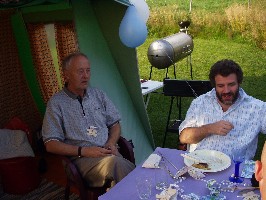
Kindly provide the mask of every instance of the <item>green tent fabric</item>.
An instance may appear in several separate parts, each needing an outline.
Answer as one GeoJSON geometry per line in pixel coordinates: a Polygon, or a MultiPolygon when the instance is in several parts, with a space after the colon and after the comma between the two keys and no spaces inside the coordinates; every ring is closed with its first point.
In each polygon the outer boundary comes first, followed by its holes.
{"type": "Polygon", "coordinates": [[[69,2],[69,0],[18,0],[16,1],[4,1],[0,2],[0,9],[13,8],[19,8],[32,6],[36,5],[45,4],[43,3],[48,4],[55,4],[61,2],[69,2]]]}
{"type": "Polygon", "coordinates": [[[131,48],[125,47],[120,41],[118,32],[119,30],[119,25],[127,8],[126,6],[118,4],[114,1],[95,0],[90,3],[85,0],[78,0],[73,3],[80,50],[88,55],[91,61],[92,69],[91,84],[104,90],[116,105],[120,111],[122,116],[122,134],[127,138],[133,140],[135,147],[136,162],[138,163],[142,161],[153,151],[154,147],[153,139],[147,114],[145,108],[141,91],[136,50],[131,48]]]}
{"type": "Polygon", "coordinates": [[[35,71],[32,57],[30,48],[30,44],[23,20],[21,13],[17,13],[12,17],[12,21],[13,29],[16,40],[17,46],[19,53],[20,60],[23,68],[24,73],[35,102],[41,114],[44,114],[45,110],[45,105],[42,98],[35,71]]]}

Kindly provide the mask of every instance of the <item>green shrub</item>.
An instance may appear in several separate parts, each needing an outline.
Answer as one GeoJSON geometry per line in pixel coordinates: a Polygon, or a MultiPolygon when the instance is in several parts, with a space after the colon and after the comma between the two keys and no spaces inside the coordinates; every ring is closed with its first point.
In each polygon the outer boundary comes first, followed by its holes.
{"type": "Polygon", "coordinates": [[[234,34],[239,34],[244,38],[255,43],[257,46],[263,49],[266,49],[266,13],[265,8],[262,7],[258,5],[255,5],[249,8],[245,6],[237,4],[232,5],[232,6],[225,10],[228,22],[230,28],[234,34]]]}

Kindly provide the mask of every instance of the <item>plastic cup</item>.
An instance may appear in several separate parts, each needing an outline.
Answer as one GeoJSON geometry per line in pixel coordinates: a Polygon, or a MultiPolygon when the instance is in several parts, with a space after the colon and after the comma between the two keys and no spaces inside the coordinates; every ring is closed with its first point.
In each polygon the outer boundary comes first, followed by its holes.
{"type": "Polygon", "coordinates": [[[151,196],[151,192],[152,182],[150,177],[142,176],[140,177],[136,177],[136,187],[138,195],[139,198],[142,199],[149,199],[151,196]]]}
{"type": "Polygon", "coordinates": [[[155,169],[155,173],[156,189],[159,190],[164,190],[168,188],[168,175],[165,163],[161,161],[159,165],[159,168],[157,169],[155,169]]]}

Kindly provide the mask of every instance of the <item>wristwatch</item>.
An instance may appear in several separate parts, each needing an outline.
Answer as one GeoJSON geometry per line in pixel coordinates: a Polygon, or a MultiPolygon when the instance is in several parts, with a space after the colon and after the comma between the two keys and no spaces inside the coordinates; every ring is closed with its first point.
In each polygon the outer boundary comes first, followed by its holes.
{"type": "Polygon", "coordinates": [[[81,158],[82,157],[81,153],[82,147],[80,145],[78,148],[78,157],[81,158]]]}

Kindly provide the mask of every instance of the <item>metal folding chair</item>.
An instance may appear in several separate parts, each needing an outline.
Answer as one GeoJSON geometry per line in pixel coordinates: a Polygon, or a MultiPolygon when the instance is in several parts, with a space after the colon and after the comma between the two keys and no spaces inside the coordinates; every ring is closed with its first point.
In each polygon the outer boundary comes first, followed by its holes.
{"type": "MultiPolygon", "coordinates": [[[[184,80],[168,79],[164,79],[163,92],[164,96],[168,96],[171,97],[170,100],[170,104],[166,125],[162,147],[166,146],[165,145],[166,139],[168,133],[174,133],[178,134],[179,132],[179,127],[183,120],[182,115],[182,98],[187,97],[192,97],[194,98],[211,90],[212,88],[210,81],[202,80],[184,80]],[[175,122],[171,123],[172,112],[174,101],[175,100],[176,100],[178,112],[178,118],[173,121],[175,122]]],[[[179,139],[178,142],[178,149],[185,150],[186,150],[186,144],[180,144],[179,139]]]]}

